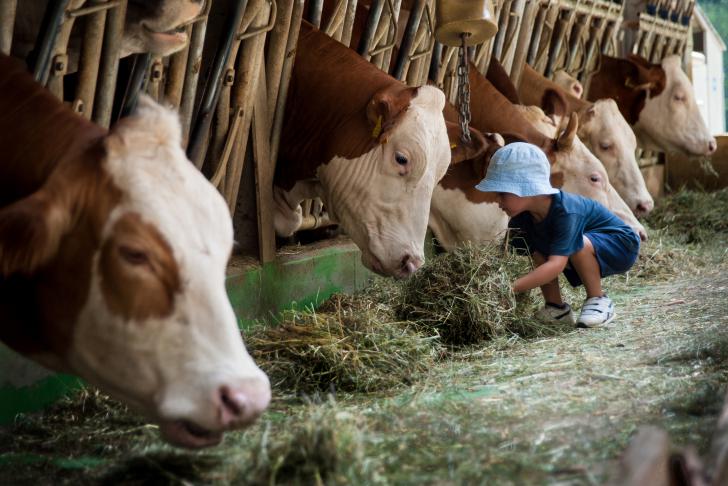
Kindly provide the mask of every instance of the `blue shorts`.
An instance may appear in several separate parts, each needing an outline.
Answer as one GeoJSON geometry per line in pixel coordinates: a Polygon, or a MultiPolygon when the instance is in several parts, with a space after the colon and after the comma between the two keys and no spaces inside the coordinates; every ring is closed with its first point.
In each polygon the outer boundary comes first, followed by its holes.
{"type": "MultiPolygon", "coordinates": [[[[629,231],[607,232],[591,231],[583,234],[591,241],[600,269],[600,277],[604,277],[627,272],[634,264],[639,254],[640,244],[640,238],[634,230],[629,229],[629,231]]],[[[524,250],[537,251],[548,258],[548,253],[540,249],[538,243],[530,244],[525,238],[514,238],[511,242],[511,246],[517,250],[524,250]]],[[[569,262],[563,272],[568,281],[574,288],[583,283],[577,272],[573,268],[569,262]]]]}

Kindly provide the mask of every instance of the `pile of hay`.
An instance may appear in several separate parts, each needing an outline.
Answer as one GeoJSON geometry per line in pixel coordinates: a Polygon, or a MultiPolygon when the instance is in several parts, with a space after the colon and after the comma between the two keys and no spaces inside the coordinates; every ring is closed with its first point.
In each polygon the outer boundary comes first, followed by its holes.
{"type": "Polygon", "coordinates": [[[401,299],[396,306],[397,314],[400,319],[417,322],[420,327],[439,334],[445,344],[462,345],[474,344],[511,333],[526,336],[547,334],[551,331],[533,319],[533,315],[537,308],[534,291],[516,296],[510,291],[513,281],[531,270],[530,260],[504,251],[500,245],[492,244],[481,246],[463,246],[450,253],[437,256],[431,260],[403,284],[401,299]]]}
{"type": "Polygon", "coordinates": [[[651,227],[663,229],[686,243],[709,243],[718,234],[728,234],[728,188],[713,192],[707,192],[684,190],[661,199],[646,220],[651,227]]]}
{"type": "Polygon", "coordinates": [[[440,354],[440,346],[436,336],[424,336],[415,330],[412,323],[396,321],[390,309],[363,296],[342,296],[336,295],[318,311],[290,311],[283,314],[281,321],[273,326],[256,330],[246,337],[246,342],[256,363],[268,374],[274,387],[296,393],[334,390],[368,392],[386,389],[411,381],[418,373],[426,371],[440,354]]]}
{"type": "Polygon", "coordinates": [[[697,259],[691,250],[676,241],[674,236],[668,234],[663,230],[649,230],[650,237],[647,242],[642,243],[637,261],[627,274],[627,279],[636,278],[647,280],[662,279],[679,275],[698,264],[697,259]]]}
{"type": "Polygon", "coordinates": [[[261,437],[259,444],[253,448],[249,468],[241,478],[246,484],[270,485],[275,484],[309,484],[313,485],[334,484],[346,484],[354,480],[358,483],[371,483],[364,467],[364,444],[361,419],[339,408],[332,402],[320,406],[310,405],[305,413],[301,414],[290,429],[284,431],[272,432],[267,428],[261,437]]]}

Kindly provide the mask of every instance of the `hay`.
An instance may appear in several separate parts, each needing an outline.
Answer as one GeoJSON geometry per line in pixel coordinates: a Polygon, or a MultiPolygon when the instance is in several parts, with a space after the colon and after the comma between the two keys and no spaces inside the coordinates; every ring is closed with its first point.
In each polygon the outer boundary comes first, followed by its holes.
{"type": "Polygon", "coordinates": [[[659,200],[656,207],[647,218],[648,224],[653,227],[663,229],[683,242],[688,243],[709,243],[715,238],[716,234],[728,235],[728,188],[713,192],[683,190],[659,200]]]}
{"type": "Polygon", "coordinates": [[[514,295],[511,290],[512,281],[532,270],[529,259],[504,252],[497,244],[480,246],[464,246],[450,253],[435,257],[403,284],[402,299],[396,306],[398,318],[405,320],[416,321],[420,327],[439,334],[444,342],[451,345],[465,345],[477,343],[512,333],[527,337],[546,334],[553,331],[532,318],[537,308],[534,292],[514,295]]]}
{"type": "Polygon", "coordinates": [[[275,388],[296,393],[337,390],[365,392],[378,391],[409,383],[419,373],[429,369],[440,352],[437,336],[423,336],[415,330],[412,323],[393,320],[391,309],[363,297],[335,296],[318,311],[286,311],[277,325],[257,330],[245,337],[254,359],[269,376],[275,388]]]}
{"type": "Polygon", "coordinates": [[[259,444],[253,448],[250,468],[239,478],[246,483],[266,485],[279,484],[321,485],[326,484],[347,484],[365,482],[363,465],[364,461],[364,444],[361,428],[360,419],[338,408],[334,401],[319,406],[311,405],[298,418],[290,429],[284,432],[272,433],[269,423],[262,435],[259,444]]]}

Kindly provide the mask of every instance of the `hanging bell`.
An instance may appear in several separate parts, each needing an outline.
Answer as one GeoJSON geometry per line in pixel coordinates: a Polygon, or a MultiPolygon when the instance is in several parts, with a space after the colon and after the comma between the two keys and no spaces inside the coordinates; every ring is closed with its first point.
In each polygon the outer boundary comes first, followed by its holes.
{"type": "Polygon", "coordinates": [[[491,0],[438,0],[436,13],[437,23],[435,35],[437,41],[448,46],[461,46],[464,33],[466,38],[465,46],[477,45],[494,36],[498,29],[491,0]]]}

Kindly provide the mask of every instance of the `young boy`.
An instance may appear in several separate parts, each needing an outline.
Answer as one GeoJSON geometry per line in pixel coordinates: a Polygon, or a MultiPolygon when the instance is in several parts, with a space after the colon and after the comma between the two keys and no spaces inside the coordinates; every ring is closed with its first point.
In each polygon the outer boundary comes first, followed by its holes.
{"type": "Polygon", "coordinates": [[[475,187],[481,191],[497,193],[499,206],[510,218],[509,227],[515,229],[511,237],[511,245],[518,250],[528,250],[536,266],[534,270],[515,281],[512,288],[517,294],[540,286],[545,300],[545,306],[536,316],[547,322],[563,322],[574,323],[574,316],[568,303],[563,302],[558,283],[558,275],[563,271],[570,284],[575,287],[583,283],[586,289],[587,297],[576,323],[578,327],[594,327],[607,324],[615,317],[614,304],[602,290],[601,277],[627,272],[634,263],[639,253],[640,239],[636,232],[598,202],[551,187],[549,180],[550,166],[545,154],[535,146],[525,143],[512,143],[496,151],[492,158],[485,178],[475,187]]]}

